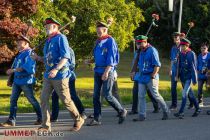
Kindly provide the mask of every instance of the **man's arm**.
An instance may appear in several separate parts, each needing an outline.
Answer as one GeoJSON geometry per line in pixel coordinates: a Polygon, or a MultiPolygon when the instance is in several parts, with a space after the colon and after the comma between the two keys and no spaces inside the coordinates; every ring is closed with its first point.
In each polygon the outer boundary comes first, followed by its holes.
{"type": "Polygon", "coordinates": [[[49,74],[48,78],[54,78],[57,74],[58,71],[63,68],[63,66],[67,63],[68,59],[66,58],[64,58],[60,60],[56,67],[49,72],[49,74]]]}
{"type": "Polygon", "coordinates": [[[152,74],[151,75],[151,76],[153,80],[159,71],[160,67],[156,67],[158,66],[154,67],[154,70],[152,74]]]}

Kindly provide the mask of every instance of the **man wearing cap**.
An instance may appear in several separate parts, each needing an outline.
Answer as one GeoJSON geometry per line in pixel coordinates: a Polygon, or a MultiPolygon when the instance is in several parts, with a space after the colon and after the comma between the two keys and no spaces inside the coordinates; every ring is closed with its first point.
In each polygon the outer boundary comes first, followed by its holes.
{"type": "MultiPolygon", "coordinates": [[[[94,118],[86,125],[90,126],[99,125],[101,124],[101,112],[100,91],[102,86],[103,93],[105,98],[110,105],[117,111],[119,115],[119,119],[118,123],[120,124],[124,122],[127,112],[118,101],[115,97],[112,96],[112,90],[114,79],[114,71],[116,67],[119,62],[119,53],[117,45],[114,39],[109,35],[108,34],[108,28],[109,26],[105,23],[101,22],[97,22],[96,28],[97,32],[98,39],[97,39],[95,47],[93,53],[94,51],[94,61],[95,65],[94,72],[94,92],[93,96],[94,112],[94,118]]],[[[88,59],[87,63],[90,62],[88,59]]]]}
{"type": "Polygon", "coordinates": [[[197,63],[198,65],[197,64],[198,80],[198,99],[199,107],[203,107],[203,86],[206,81],[207,83],[207,75],[206,75],[208,71],[209,69],[210,71],[210,53],[208,51],[209,46],[206,44],[202,44],[201,47],[201,52],[198,57],[197,63]]]}
{"type": "Polygon", "coordinates": [[[195,54],[189,47],[191,43],[188,39],[184,38],[180,41],[181,51],[179,58],[179,75],[181,83],[183,88],[182,93],[182,101],[181,106],[178,112],[174,114],[174,116],[180,118],[178,119],[183,119],[184,117],[184,110],[186,103],[188,94],[195,107],[195,111],[192,116],[193,117],[197,117],[199,114],[201,110],[200,110],[197,102],[196,99],[193,94],[194,94],[191,87],[191,84],[195,85],[197,82],[197,74],[196,70],[197,64],[196,60],[196,56],[195,54]]]}
{"type": "Polygon", "coordinates": [[[7,127],[11,126],[15,126],[16,121],[17,103],[19,96],[23,90],[24,94],[28,100],[32,105],[37,115],[37,121],[33,124],[38,125],[40,125],[42,121],[42,116],[40,106],[38,102],[34,96],[33,87],[33,86],[35,82],[35,75],[34,77],[36,63],[30,56],[32,50],[29,46],[30,42],[28,38],[22,35],[21,34],[18,38],[17,43],[17,47],[19,51],[18,55],[16,56],[11,68],[7,70],[7,74],[9,75],[14,74],[14,80],[12,84],[8,82],[8,86],[12,86],[12,93],[10,99],[10,114],[8,119],[5,123],[1,123],[0,126],[7,127]]]}
{"type": "MultiPolygon", "coordinates": [[[[171,77],[171,92],[172,102],[170,108],[172,110],[176,110],[177,108],[177,87],[178,75],[177,71],[178,73],[178,68],[177,64],[178,66],[179,55],[181,50],[180,45],[180,38],[183,38],[184,37],[184,33],[175,32],[174,31],[173,36],[174,45],[172,46],[170,55],[171,65],[169,74],[171,77]]],[[[190,104],[188,108],[192,108],[193,106],[194,105],[190,102],[190,104]]],[[[189,97],[189,101],[190,99],[189,97]]]]}
{"type": "Polygon", "coordinates": [[[49,99],[52,93],[53,89],[54,89],[65,106],[70,113],[74,120],[74,124],[73,128],[69,129],[72,131],[77,131],[81,128],[84,123],[84,119],[82,119],[74,103],[71,99],[69,89],[69,78],[71,75],[71,71],[69,68],[71,61],[70,56],[69,45],[66,36],[60,33],[59,30],[60,23],[54,19],[52,18],[47,18],[45,21],[45,26],[48,37],[48,38],[45,43],[44,50],[43,48],[44,58],[40,57],[35,54],[33,57],[36,61],[37,60],[44,62],[46,70],[44,73],[43,87],[41,95],[41,104],[43,120],[42,126],[37,130],[42,131],[51,131],[50,116],[49,99]]]}
{"type": "Polygon", "coordinates": [[[151,45],[147,42],[148,37],[147,37],[143,35],[140,35],[136,37],[136,43],[139,44],[140,44],[141,50],[139,57],[138,65],[139,69],[139,86],[138,84],[139,92],[139,113],[138,118],[132,120],[135,121],[144,121],[146,118],[146,98],[145,100],[146,91],[147,87],[149,89],[152,95],[159,104],[160,105],[162,110],[163,110],[163,115],[162,120],[167,120],[169,111],[167,106],[164,100],[161,95],[160,95],[158,90],[159,82],[159,74],[158,74],[161,64],[159,60],[159,58],[158,51],[151,45]]]}
{"type": "MultiPolygon", "coordinates": [[[[137,65],[138,65],[139,57],[141,49],[140,48],[140,44],[138,43],[136,43],[136,46],[137,50],[135,52],[132,64],[131,75],[130,73],[131,77],[131,80],[134,81],[132,92],[133,93],[133,97],[132,108],[130,112],[129,111],[129,115],[139,114],[138,113],[138,87],[139,75],[140,77],[139,73],[139,69],[137,65]]],[[[158,103],[152,95],[150,91],[147,89],[148,96],[152,102],[154,108],[153,113],[158,113],[159,111],[159,107],[158,103]]],[[[135,40],[138,41],[138,35],[135,40]]]]}

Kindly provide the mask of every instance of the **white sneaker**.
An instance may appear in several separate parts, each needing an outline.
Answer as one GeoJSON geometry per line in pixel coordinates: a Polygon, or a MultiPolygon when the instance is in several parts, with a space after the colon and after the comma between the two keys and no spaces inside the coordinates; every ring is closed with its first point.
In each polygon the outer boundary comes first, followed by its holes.
{"type": "Polygon", "coordinates": [[[199,107],[204,107],[204,105],[202,101],[200,104],[199,102],[199,107]]]}

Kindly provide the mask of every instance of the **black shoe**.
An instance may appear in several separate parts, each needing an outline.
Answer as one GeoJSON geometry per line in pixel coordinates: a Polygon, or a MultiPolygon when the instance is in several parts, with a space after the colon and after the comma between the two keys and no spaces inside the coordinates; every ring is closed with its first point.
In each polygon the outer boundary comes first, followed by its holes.
{"type": "Polygon", "coordinates": [[[208,116],[209,114],[210,116],[210,110],[209,110],[206,112],[208,116]]]}
{"type": "Polygon", "coordinates": [[[15,123],[9,120],[5,121],[7,122],[1,123],[0,122],[0,127],[11,127],[15,126],[15,123]]]}
{"type": "Polygon", "coordinates": [[[168,120],[169,116],[168,118],[168,113],[167,112],[163,112],[163,115],[162,120],[168,120]]]}
{"type": "Polygon", "coordinates": [[[196,117],[200,114],[201,110],[202,109],[196,109],[192,116],[192,117],[196,117]]]}
{"type": "Polygon", "coordinates": [[[171,105],[169,109],[172,110],[177,110],[177,106],[173,105],[171,105]]]}
{"type": "Polygon", "coordinates": [[[151,112],[154,113],[159,113],[160,108],[156,109],[155,109],[151,112]]]}
{"type": "Polygon", "coordinates": [[[127,114],[132,115],[138,114],[138,112],[136,111],[131,111],[127,114]]]}
{"type": "Polygon", "coordinates": [[[35,121],[34,124],[35,125],[41,125],[42,124],[42,120],[40,119],[39,119],[35,121]]]}
{"type": "Polygon", "coordinates": [[[147,119],[144,117],[139,117],[132,120],[135,122],[140,121],[145,121],[147,119]]]}
{"type": "Polygon", "coordinates": [[[51,117],[50,122],[58,122],[58,119],[52,119],[51,117]]]}
{"type": "Polygon", "coordinates": [[[97,120],[93,119],[86,125],[89,126],[96,126],[101,125],[101,122],[99,121],[95,121],[97,120]]]}
{"type": "Polygon", "coordinates": [[[194,105],[193,104],[189,104],[188,107],[188,109],[193,109],[194,107],[194,105]]]}
{"type": "Polygon", "coordinates": [[[184,119],[184,114],[182,113],[177,112],[179,113],[175,113],[174,116],[179,118],[180,119],[184,119]]]}
{"type": "Polygon", "coordinates": [[[87,117],[89,118],[94,118],[94,115],[92,114],[87,117]]]}
{"type": "Polygon", "coordinates": [[[121,111],[121,114],[120,114],[118,123],[121,124],[123,123],[125,119],[127,114],[127,110],[125,108],[122,113],[121,111]]]}

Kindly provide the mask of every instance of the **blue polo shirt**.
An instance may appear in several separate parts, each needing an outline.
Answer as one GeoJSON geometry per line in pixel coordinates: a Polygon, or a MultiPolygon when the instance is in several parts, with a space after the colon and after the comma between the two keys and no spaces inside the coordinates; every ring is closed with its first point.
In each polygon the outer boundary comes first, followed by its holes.
{"type": "MultiPolygon", "coordinates": [[[[147,45],[149,45],[147,49],[143,51],[143,49],[140,53],[138,65],[139,67],[139,83],[146,84],[150,82],[151,78],[151,74],[153,73],[154,69],[154,67],[161,67],[161,64],[159,58],[158,52],[154,47],[149,44],[147,45]]],[[[154,78],[158,80],[159,78],[159,74],[157,74],[154,78]]]]}
{"type": "Polygon", "coordinates": [[[170,58],[170,59],[172,63],[171,67],[172,73],[172,77],[173,79],[176,75],[177,71],[177,54],[178,56],[180,52],[180,48],[175,45],[173,45],[171,49],[170,58]]]}
{"type": "Polygon", "coordinates": [[[186,53],[180,53],[179,71],[179,76],[181,81],[184,82],[187,80],[192,80],[192,81],[195,85],[197,82],[197,74],[196,70],[197,66],[197,62],[195,53],[193,51],[189,51],[185,54],[186,53]]]}
{"type": "Polygon", "coordinates": [[[207,73],[202,73],[203,68],[204,69],[208,69],[209,71],[210,67],[210,53],[209,52],[205,55],[207,55],[205,59],[204,57],[203,59],[202,54],[199,54],[197,62],[198,66],[197,64],[198,78],[198,79],[205,80],[207,79],[206,74],[207,73]]]}
{"type": "Polygon", "coordinates": [[[96,45],[94,49],[94,55],[95,65],[94,72],[100,73],[104,73],[106,67],[108,66],[112,66],[111,72],[112,71],[114,71],[116,66],[119,62],[119,53],[117,44],[114,39],[115,38],[109,37],[107,38],[102,40],[98,40],[96,41],[96,45]]]}
{"type": "Polygon", "coordinates": [[[44,61],[46,70],[44,73],[44,78],[53,80],[60,80],[65,78],[69,78],[71,76],[71,72],[69,68],[70,67],[71,59],[71,53],[69,48],[69,44],[67,39],[65,35],[61,34],[57,34],[45,42],[44,49],[43,48],[44,57],[44,61]],[[48,78],[49,74],[49,73],[52,69],[56,68],[57,64],[59,63],[61,59],[62,59],[64,58],[68,59],[68,62],[64,65],[62,69],[58,71],[57,75],[53,78],[48,78]]]}
{"type": "Polygon", "coordinates": [[[12,69],[13,68],[21,68],[24,70],[20,72],[14,72],[14,84],[21,85],[31,84],[35,83],[35,76],[34,78],[36,63],[30,56],[32,50],[30,49],[26,49],[28,50],[25,50],[19,53],[16,57],[13,63],[12,69]]]}

